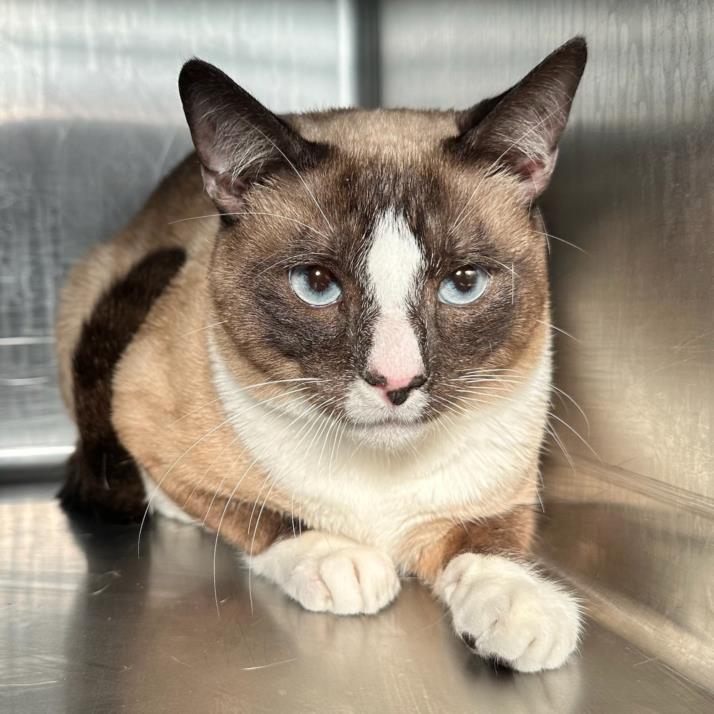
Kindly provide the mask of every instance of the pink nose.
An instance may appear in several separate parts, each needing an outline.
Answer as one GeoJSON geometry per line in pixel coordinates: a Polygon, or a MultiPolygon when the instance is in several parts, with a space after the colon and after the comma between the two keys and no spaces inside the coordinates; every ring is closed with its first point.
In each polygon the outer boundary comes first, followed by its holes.
{"type": "Polygon", "coordinates": [[[412,390],[417,389],[425,384],[427,380],[425,375],[421,374],[403,377],[399,376],[390,377],[368,370],[362,376],[368,384],[383,391],[388,399],[393,405],[398,406],[404,403],[412,390]]]}

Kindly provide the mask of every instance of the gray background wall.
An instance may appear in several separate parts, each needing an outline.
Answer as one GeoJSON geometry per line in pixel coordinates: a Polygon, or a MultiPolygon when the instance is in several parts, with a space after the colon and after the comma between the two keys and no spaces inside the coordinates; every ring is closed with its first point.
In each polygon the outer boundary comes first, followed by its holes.
{"type": "Polygon", "coordinates": [[[68,267],[87,247],[121,225],[189,144],[174,85],[179,64],[193,53],[219,64],[275,110],[297,109],[355,102],[393,106],[464,106],[509,86],[546,53],[575,33],[587,35],[591,56],[554,179],[543,203],[551,234],[578,246],[551,239],[555,324],[572,336],[556,333],[558,385],[582,406],[587,421],[567,398],[555,399],[554,427],[568,456],[553,442],[544,467],[546,502],[541,552],[589,592],[591,612],[698,680],[708,679],[714,659],[712,552],[714,485],[712,470],[714,201],[712,95],[714,80],[714,10],[706,1],[588,0],[448,2],[157,2],[0,2],[3,33],[0,73],[0,462],[55,460],[71,448],[72,431],[61,411],[55,383],[51,330],[57,290],[68,267]]]}
{"type": "Polygon", "coordinates": [[[65,416],[56,387],[52,332],[58,290],[68,269],[94,243],[122,226],[157,182],[189,150],[190,142],[177,93],[177,74],[183,62],[195,54],[222,67],[276,110],[312,108],[354,102],[352,28],[354,21],[347,4],[324,0],[300,2],[133,1],[103,2],[0,0],[0,329],[0,464],[53,462],[70,452],[74,431],[65,416]]]}

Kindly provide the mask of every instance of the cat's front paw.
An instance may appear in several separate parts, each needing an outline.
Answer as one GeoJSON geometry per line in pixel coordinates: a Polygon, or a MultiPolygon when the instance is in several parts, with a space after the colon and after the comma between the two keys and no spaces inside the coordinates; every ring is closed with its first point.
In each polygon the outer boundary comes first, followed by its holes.
{"type": "Polygon", "coordinates": [[[522,672],[533,672],[560,667],[577,645],[580,628],[580,614],[575,599],[557,585],[518,563],[499,556],[470,554],[459,555],[449,563],[435,584],[435,590],[450,608],[455,631],[473,651],[485,658],[495,658],[522,672]]]}
{"type": "Polygon", "coordinates": [[[363,545],[349,539],[316,531],[308,531],[295,538],[289,538],[277,543],[261,554],[252,558],[250,564],[253,570],[280,585],[285,592],[307,609],[316,612],[329,612],[341,615],[374,614],[392,602],[400,590],[400,582],[394,564],[386,554],[375,548],[363,545]]]}

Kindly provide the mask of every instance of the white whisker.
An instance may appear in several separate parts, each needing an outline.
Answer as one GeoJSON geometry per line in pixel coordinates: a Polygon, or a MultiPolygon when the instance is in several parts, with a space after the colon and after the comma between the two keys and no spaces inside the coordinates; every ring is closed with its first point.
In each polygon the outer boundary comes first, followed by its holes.
{"type": "Polygon", "coordinates": [[[549,233],[541,231],[535,231],[536,234],[544,236],[547,239],[551,239],[556,240],[575,249],[584,254],[590,256],[589,252],[577,245],[559,237],[549,233]]]}
{"type": "MultiPolygon", "coordinates": [[[[299,382],[306,383],[313,383],[327,381],[315,378],[291,378],[293,379],[272,380],[256,383],[234,390],[234,394],[240,393],[248,390],[270,385],[299,382]]],[[[220,396],[215,398],[188,412],[179,417],[168,425],[171,426],[199,412],[207,406],[220,400],[220,396]]]]}
{"type": "Polygon", "coordinates": [[[170,221],[167,225],[172,225],[184,222],[199,220],[224,216],[261,216],[272,217],[285,220],[299,225],[311,231],[327,240],[330,240],[327,235],[312,226],[297,219],[275,213],[262,211],[235,211],[237,212],[216,213],[190,217],[170,221]]]}
{"type": "Polygon", "coordinates": [[[598,461],[602,461],[600,456],[593,448],[589,443],[580,433],[564,420],[560,417],[555,414],[551,411],[548,412],[550,418],[554,419],[560,423],[573,433],[580,441],[595,457],[598,461]]]}
{"type": "Polygon", "coordinates": [[[535,321],[549,327],[557,332],[566,336],[578,343],[582,342],[570,333],[561,328],[554,325],[555,324],[549,323],[538,319],[535,321]]]}
{"type": "Polygon", "coordinates": [[[263,136],[265,140],[277,150],[285,160],[301,182],[305,190],[315,205],[322,216],[327,226],[331,231],[334,230],[322,208],[316,198],[314,194],[309,187],[303,177],[294,164],[275,142],[261,130],[257,126],[253,125],[244,118],[240,116],[240,120],[248,124],[256,131],[263,136]]]}
{"type": "MultiPolygon", "coordinates": [[[[309,425],[307,432],[301,438],[295,448],[299,448],[306,434],[309,434],[313,427],[318,421],[323,409],[324,405],[330,403],[336,399],[334,397],[315,406],[307,413],[314,412],[313,416],[298,430],[296,437],[309,425]]],[[[249,554],[252,556],[256,534],[260,518],[273,486],[271,485],[261,507],[253,534],[249,554]]],[[[249,567],[248,576],[249,600],[251,609],[251,613],[253,613],[252,583],[252,572],[249,567]]],[[[288,424],[280,434],[286,433],[299,419],[304,418],[305,414],[301,414],[288,424]]],[[[247,532],[250,533],[250,527],[257,503],[256,498],[248,523],[247,532]]],[[[259,498],[265,485],[274,479],[269,473],[266,482],[261,487],[258,497],[259,498]]]]}
{"type": "Polygon", "coordinates": [[[550,386],[558,395],[561,399],[561,403],[564,396],[567,399],[572,403],[582,416],[585,423],[589,436],[590,430],[590,425],[589,420],[585,412],[578,402],[570,395],[562,389],[554,384],[550,386]]]}
{"type": "MultiPolygon", "coordinates": [[[[140,548],[141,538],[146,519],[150,510],[152,503],[160,489],[161,485],[179,462],[198,445],[211,435],[227,424],[233,422],[236,416],[229,416],[204,434],[190,445],[181,455],[174,460],[156,484],[149,498],[140,524],[137,541],[137,557],[140,557],[140,548]]],[[[307,387],[301,387],[270,398],[249,407],[245,412],[247,412],[263,404],[286,396],[297,391],[303,391],[307,387]]]]}

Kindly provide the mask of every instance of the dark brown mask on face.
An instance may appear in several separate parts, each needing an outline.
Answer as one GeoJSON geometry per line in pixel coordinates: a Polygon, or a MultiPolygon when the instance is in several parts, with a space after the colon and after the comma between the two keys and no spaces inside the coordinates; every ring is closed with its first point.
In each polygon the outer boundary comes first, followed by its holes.
{"type": "Polygon", "coordinates": [[[214,67],[197,59],[185,64],[178,85],[208,192],[223,216],[211,266],[211,290],[218,319],[237,356],[273,379],[314,377],[307,391],[342,419],[365,428],[388,423],[418,425],[449,409],[479,408],[470,385],[481,380],[493,397],[530,371],[547,345],[540,327],[547,320],[548,294],[545,236],[534,202],[546,186],[553,170],[557,149],[586,60],[585,40],[576,37],[554,52],[511,89],[462,112],[378,111],[344,110],[278,117],[214,67]]]}

